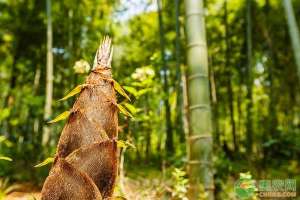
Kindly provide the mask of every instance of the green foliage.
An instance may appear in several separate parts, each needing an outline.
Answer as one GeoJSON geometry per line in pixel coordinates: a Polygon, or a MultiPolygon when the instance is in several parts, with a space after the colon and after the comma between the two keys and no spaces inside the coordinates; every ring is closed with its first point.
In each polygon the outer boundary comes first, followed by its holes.
{"type": "Polygon", "coordinates": [[[188,180],[186,177],[186,172],[181,169],[175,167],[172,173],[173,184],[171,193],[174,200],[176,199],[181,200],[188,200],[187,196],[188,186],[188,180]]]}
{"type": "Polygon", "coordinates": [[[10,141],[4,136],[0,136],[0,145],[2,142],[5,146],[10,147],[14,146],[12,145],[14,144],[10,141]]]}
{"type": "Polygon", "coordinates": [[[135,149],[136,149],[136,147],[128,141],[119,140],[117,141],[117,145],[119,148],[123,148],[126,149],[128,147],[135,149]]]}
{"type": "MultiPolygon", "coordinates": [[[[11,148],[13,145],[14,144],[10,141],[4,136],[0,136],[0,151],[1,149],[1,144],[4,144],[6,147],[11,148]]],[[[8,161],[13,161],[13,159],[7,156],[1,155],[1,150],[0,153],[0,162],[1,160],[8,161]]]]}
{"type": "Polygon", "coordinates": [[[5,109],[1,109],[0,112],[0,121],[1,121],[7,118],[10,114],[10,109],[8,108],[3,108],[5,109]]]}
{"type": "Polygon", "coordinates": [[[7,195],[13,191],[19,188],[20,186],[16,184],[10,185],[9,179],[7,178],[0,178],[0,200],[5,200],[7,195]]]}

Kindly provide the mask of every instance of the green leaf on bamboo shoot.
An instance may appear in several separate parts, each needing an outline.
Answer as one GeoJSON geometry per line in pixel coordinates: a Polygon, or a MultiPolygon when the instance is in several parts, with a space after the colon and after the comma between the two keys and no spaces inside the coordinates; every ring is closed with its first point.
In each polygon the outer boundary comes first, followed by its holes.
{"type": "Polygon", "coordinates": [[[127,141],[126,142],[127,146],[132,147],[130,148],[136,149],[135,145],[127,141]]]}
{"type": "Polygon", "coordinates": [[[120,104],[117,104],[117,106],[120,112],[125,115],[133,118],[132,114],[125,108],[120,104]]]}
{"type": "Polygon", "coordinates": [[[11,163],[12,159],[12,158],[5,156],[0,156],[0,160],[3,160],[10,161],[11,163]]]}
{"type": "Polygon", "coordinates": [[[50,164],[48,163],[53,163],[54,162],[54,158],[53,157],[49,157],[47,158],[42,162],[34,166],[36,168],[37,168],[50,164]]]}
{"type": "Polygon", "coordinates": [[[129,103],[123,102],[125,103],[122,103],[127,110],[131,113],[134,114],[138,112],[138,109],[136,107],[129,103]]]}
{"type": "Polygon", "coordinates": [[[85,84],[81,84],[83,85],[79,85],[77,86],[65,96],[61,99],[57,101],[62,101],[67,99],[81,92],[81,90],[87,85],[85,84]]]}
{"type": "Polygon", "coordinates": [[[118,140],[117,142],[117,146],[120,148],[125,148],[128,146],[124,143],[126,142],[122,140],[118,140]]]}
{"type": "Polygon", "coordinates": [[[134,149],[136,149],[136,147],[134,145],[127,141],[122,140],[118,140],[117,142],[117,146],[120,148],[125,148],[130,147],[134,149]]]}
{"type": "Polygon", "coordinates": [[[120,94],[130,101],[131,101],[130,97],[128,96],[122,87],[117,81],[113,80],[113,85],[115,90],[120,94]]]}
{"type": "Polygon", "coordinates": [[[48,122],[49,123],[54,123],[65,119],[69,117],[71,113],[70,111],[66,111],[64,112],[59,115],[54,119],[48,122]]]}

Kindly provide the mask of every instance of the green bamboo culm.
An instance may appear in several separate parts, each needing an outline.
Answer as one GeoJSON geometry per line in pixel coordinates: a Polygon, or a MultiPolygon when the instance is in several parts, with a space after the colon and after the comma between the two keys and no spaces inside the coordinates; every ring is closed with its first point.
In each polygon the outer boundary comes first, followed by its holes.
{"type": "Polygon", "coordinates": [[[291,0],[282,0],[283,5],[286,15],[288,26],[290,36],[294,54],[295,60],[298,70],[298,76],[300,79],[300,36],[298,27],[295,16],[291,0]]]}
{"type": "Polygon", "coordinates": [[[188,170],[189,180],[189,189],[188,196],[190,200],[198,199],[205,195],[205,199],[212,200],[214,199],[214,190],[212,160],[212,133],[211,113],[209,93],[208,64],[207,49],[205,31],[205,27],[203,3],[203,0],[185,0],[186,24],[187,41],[188,83],[189,123],[188,149],[189,151],[188,170]],[[203,189],[205,190],[205,194],[203,193],[203,189]]]}
{"type": "Polygon", "coordinates": [[[253,149],[253,115],[252,111],[253,107],[253,89],[252,91],[253,84],[253,80],[252,63],[253,65],[252,58],[253,57],[252,46],[252,0],[247,0],[246,3],[246,34],[247,54],[247,59],[246,76],[247,74],[246,81],[247,92],[246,96],[248,103],[247,102],[246,113],[246,128],[247,148],[248,158],[251,158],[252,153],[253,149]]]}

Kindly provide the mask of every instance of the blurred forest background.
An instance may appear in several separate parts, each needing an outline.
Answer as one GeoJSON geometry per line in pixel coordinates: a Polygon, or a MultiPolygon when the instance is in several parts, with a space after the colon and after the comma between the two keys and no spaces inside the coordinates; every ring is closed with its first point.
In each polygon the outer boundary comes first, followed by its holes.
{"type": "MultiPolygon", "coordinates": [[[[187,126],[186,109],[186,84],[187,54],[184,1],[177,0],[171,1],[162,0],[160,8],[159,1],[141,0],[70,0],[56,1],[26,0],[0,0],[0,154],[4,159],[0,160],[0,190],[4,193],[4,181],[8,185],[18,183],[29,184],[35,188],[41,186],[48,173],[50,165],[39,168],[32,167],[46,158],[54,156],[59,136],[65,121],[50,125],[46,122],[70,108],[75,99],[61,102],[57,101],[76,86],[83,82],[90,69],[100,39],[107,34],[113,38],[114,49],[113,66],[113,75],[129,94],[133,101],[125,107],[134,115],[133,119],[120,114],[120,124],[119,137],[135,145],[135,149],[123,149],[121,156],[121,169],[119,190],[130,196],[130,192],[140,195],[140,199],[160,199],[168,195],[175,199],[185,199],[186,178],[185,169],[187,160],[186,145],[187,126]],[[46,96],[47,56],[47,43],[52,38],[46,37],[48,20],[51,13],[53,38],[53,46],[48,46],[48,60],[53,55],[53,96],[46,96]],[[49,131],[49,137],[45,139],[45,129],[49,131]]],[[[240,172],[250,171],[255,179],[294,178],[300,181],[300,85],[296,59],[297,52],[290,33],[298,27],[289,25],[282,0],[205,0],[204,7],[206,38],[208,51],[209,83],[213,130],[213,162],[215,193],[218,199],[234,199],[234,181],[237,180],[240,172]]],[[[300,0],[292,0],[294,15],[300,27],[300,0]]]]}

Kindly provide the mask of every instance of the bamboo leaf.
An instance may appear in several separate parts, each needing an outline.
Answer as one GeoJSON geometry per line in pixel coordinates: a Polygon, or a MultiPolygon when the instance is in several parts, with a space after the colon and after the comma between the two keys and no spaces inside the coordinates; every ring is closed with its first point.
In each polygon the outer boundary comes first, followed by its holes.
{"type": "Polygon", "coordinates": [[[42,162],[34,166],[36,168],[38,168],[46,165],[50,163],[53,163],[54,162],[54,158],[53,157],[49,157],[47,158],[42,162]]]}
{"type": "Polygon", "coordinates": [[[123,86],[124,89],[131,94],[135,96],[137,96],[138,91],[133,87],[129,86],[123,86]]]}
{"type": "Polygon", "coordinates": [[[132,114],[126,109],[121,105],[119,104],[117,104],[117,106],[121,113],[125,115],[133,118],[132,114]]]}
{"type": "Polygon", "coordinates": [[[54,123],[65,119],[68,118],[71,113],[70,111],[66,111],[64,112],[59,115],[54,119],[48,122],[49,123],[54,123]]]}
{"type": "Polygon", "coordinates": [[[117,141],[117,146],[120,148],[127,148],[127,146],[125,142],[126,141],[120,140],[117,141]]]}
{"type": "Polygon", "coordinates": [[[126,145],[134,149],[136,149],[135,145],[127,141],[126,140],[126,145]]]}
{"type": "Polygon", "coordinates": [[[126,109],[130,111],[130,113],[134,114],[138,112],[136,111],[138,111],[136,107],[129,103],[124,102],[123,105],[124,105],[126,109]]]}
{"type": "Polygon", "coordinates": [[[81,91],[85,86],[85,84],[81,84],[83,85],[79,85],[77,86],[65,96],[61,99],[57,101],[62,101],[67,99],[81,92],[81,91]]]}
{"type": "Polygon", "coordinates": [[[131,101],[130,97],[129,97],[121,86],[117,81],[113,80],[113,85],[115,90],[120,94],[130,101],[131,101]]]}
{"type": "Polygon", "coordinates": [[[12,159],[12,158],[5,156],[0,156],[0,160],[3,160],[10,161],[11,163],[12,159]]]}
{"type": "Polygon", "coordinates": [[[118,140],[117,142],[117,146],[120,148],[125,148],[130,147],[134,149],[136,149],[136,147],[134,145],[127,141],[122,140],[118,140]]]}
{"type": "Polygon", "coordinates": [[[146,89],[142,89],[138,91],[137,96],[141,96],[152,90],[151,88],[144,88],[146,89]]]}

